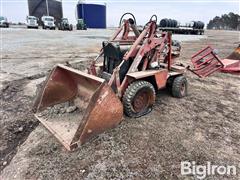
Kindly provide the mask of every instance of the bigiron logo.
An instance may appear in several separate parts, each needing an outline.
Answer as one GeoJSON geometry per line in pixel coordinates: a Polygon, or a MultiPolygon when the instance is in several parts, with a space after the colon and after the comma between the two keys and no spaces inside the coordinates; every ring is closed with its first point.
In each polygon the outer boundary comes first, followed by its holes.
{"type": "Polygon", "coordinates": [[[181,175],[185,176],[188,175],[193,175],[197,178],[199,179],[203,179],[207,177],[209,175],[213,176],[216,175],[232,176],[236,176],[237,172],[237,167],[233,165],[214,165],[210,162],[208,162],[204,165],[196,165],[196,162],[194,161],[190,162],[186,161],[182,161],[181,164],[181,175]]]}

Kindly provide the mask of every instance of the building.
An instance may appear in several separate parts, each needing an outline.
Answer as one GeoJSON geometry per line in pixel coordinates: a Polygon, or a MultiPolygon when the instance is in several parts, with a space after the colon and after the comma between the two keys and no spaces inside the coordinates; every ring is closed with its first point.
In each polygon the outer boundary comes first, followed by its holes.
{"type": "Polygon", "coordinates": [[[79,19],[83,19],[87,26],[87,28],[106,28],[106,5],[104,4],[91,4],[79,2],[77,5],[77,18],[79,19]]]}
{"type": "Polygon", "coordinates": [[[34,16],[39,18],[39,19],[44,15],[48,15],[52,16],[56,19],[57,23],[63,16],[62,1],[60,0],[28,0],[29,14],[30,16],[34,16]]]}

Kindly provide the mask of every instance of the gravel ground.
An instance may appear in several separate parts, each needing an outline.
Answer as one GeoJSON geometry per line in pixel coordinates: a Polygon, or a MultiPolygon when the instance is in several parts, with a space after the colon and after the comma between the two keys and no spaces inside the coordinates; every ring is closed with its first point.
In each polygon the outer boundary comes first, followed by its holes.
{"type": "MultiPolygon", "coordinates": [[[[14,29],[8,28],[10,29],[0,29],[2,34],[2,67],[0,73],[1,77],[0,82],[5,81],[14,80],[23,78],[27,76],[32,76],[41,73],[46,73],[46,71],[51,69],[57,63],[63,63],[67,61],[85,61],[92,57],[96,56],[101,47],[102,41],[106,41],[115,31],[110,29],[108,30],[100,30],[92,29],[85,31],[73,31],[69,32],[63,31],[57,31],[29,29],[22,29],[18,28],[14,29]]],[[[197,36],[191,35],[187,36],[181,35],[174,35],[174,39],[184,41],[194,40],[201,39],[207,36],[197,36]]]]}
{"type": "MultiPolygon", "coordinates": [[[[240,113],[239,109],[240,97],[239,76],[230,74],[216,73],[205,79],[200,79],[187,71],[187,77],[189,81],[189,94],[186,98],[180,99],[173,98],[166,90],[159,91],[154,109],[149,115],[137,119],[125,118],[118,127],[100,135],[73,152],[67,152],[59,142],[33,117],[31,109],[36,90],[40,85],[46,74],[55,63],[63,63],[67,61],[74,64],[80,69],[84,69],[99,48],[102,41],[112,34],[113,30],[95,30],[66,32],[34,30],[18,29],[3,30],[3,54],[1,74],[2,78],[1,99],[2,108],[0,110],[3,115],[0,124],[1,179],[129,179],[194,179],[194,176],[180,176],[180,161],[194,161],[198,164],[205,164],[209,161],[218,165],[238,165],[240,161],[239,141],[240,135],[240,113]]],[[[239,32],[223,31],[207,31],[205,36],[192,38],[188,36],[175,36],[175,39],[182,39],[182,53],[180,60],[183,64],[190,65],[190,56],[207,45],[211,45],[218,49],[220,57],[224,57],[231,53],[239,41],[239,32]]],[[[239,173],[235,176],[209,176],[208,179],[240,179],[239,173]]]]}

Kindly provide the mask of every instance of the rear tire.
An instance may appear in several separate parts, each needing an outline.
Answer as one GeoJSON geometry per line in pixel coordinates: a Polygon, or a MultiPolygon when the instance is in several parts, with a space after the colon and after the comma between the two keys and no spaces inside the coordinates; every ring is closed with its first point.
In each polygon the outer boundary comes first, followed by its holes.
{"type": "Polygon", "coordinates": [[[131,84],[128,87],[125,92],[123,96],[123,101],[124,111],[127,116],[136,118],[144,115],[152,111],[152,107],[155,102],[156,95],[155,90],[152,84],[146,81],[136,81],[131,84]]]}
{"type": "Polygon", "coordinates": [[[73,30],[73,26],[71,24],[69,27],[70,32],[71,31],[73,30]]]}
{"type": "Polygon", "coordinates": [[[188,85],[186,77],[181,75],[182,76],[178,76],[173,79],[172,86],[172,94],[174,97],[181,98],[186,96],[187,94],[187,89],[188,85]]]}

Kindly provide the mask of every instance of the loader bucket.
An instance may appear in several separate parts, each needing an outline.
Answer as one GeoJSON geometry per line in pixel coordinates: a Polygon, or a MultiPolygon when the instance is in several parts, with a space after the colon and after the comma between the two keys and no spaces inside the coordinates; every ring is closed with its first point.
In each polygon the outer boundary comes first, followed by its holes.
{"type": "Polygon", "coordinates": [[[52,71],[47,79],[46,78],[45,84],[38,95],[35,102],[34,107],[35,116],[68,150],[73,150],[91,138],[105,131],[106,130],[117,126],[122,119],[123,111],[122,103],[105,81],[104,79],[91,75],[82,72],[63,65],[57,65],[52,71]],[[66,104],[73,104],[66,108],[66,104]]]}

